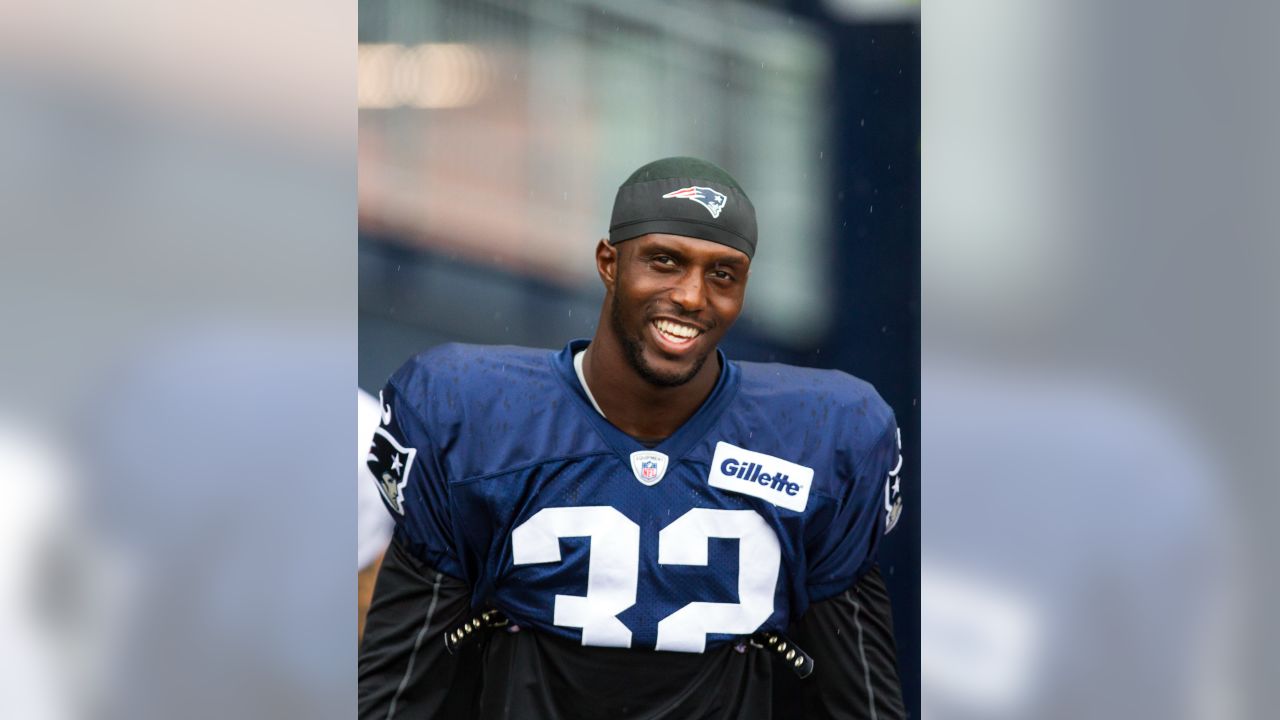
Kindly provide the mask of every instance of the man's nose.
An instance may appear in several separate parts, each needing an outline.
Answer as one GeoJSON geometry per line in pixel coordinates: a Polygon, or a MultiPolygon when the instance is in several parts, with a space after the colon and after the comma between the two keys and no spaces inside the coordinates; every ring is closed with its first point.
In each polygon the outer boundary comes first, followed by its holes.
{"type": "Polygon", "coordinates": [[[674,302],[687,312],[695,312],[700,311],[706,307],[705,283],[699,274],[691,272],[686,274],[676,285],[673,289],[671,297],[674,302]]]}

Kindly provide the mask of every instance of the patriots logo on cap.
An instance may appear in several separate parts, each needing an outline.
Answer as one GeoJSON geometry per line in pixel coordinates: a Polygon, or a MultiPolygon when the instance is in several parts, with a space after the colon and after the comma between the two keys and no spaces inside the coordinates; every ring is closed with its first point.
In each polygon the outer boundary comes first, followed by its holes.
{"type": "Polygon", "coordinates": [[[727,196],[712,188],[700,186],[690,186],[667,193],[661,198],[681,198],[694,201],[705,207],[710,213],[713,218],[717,218],[727,203],[727,196]]]}

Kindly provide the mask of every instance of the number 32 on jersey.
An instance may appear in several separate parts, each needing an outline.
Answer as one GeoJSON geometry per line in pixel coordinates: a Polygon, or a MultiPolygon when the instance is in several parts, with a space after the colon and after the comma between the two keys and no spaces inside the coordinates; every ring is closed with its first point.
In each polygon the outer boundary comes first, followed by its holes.
{"type": "MultiPolygon", "coordinates": [[[[636,603],[640,549],[640,526],[612,506],[544,508],[511,532],[514,565],[561,562],[560,538],[590,537],[587,590],[584,596],[556,594],[553,621],[555,625],[582,629],[582,645],[630,648],[633,633],[616,617],[636,603]]],[[[659,531],[658,564],[707,566],[709,538],[735,539],[739,540],[738,603],[690,602],[658,622],[656,650],[702,653],[709,633],[749,635],[770,617],[774,609],[774,597],[781,556],[777,535],[756,511],[694,508],[659,531]]]]}

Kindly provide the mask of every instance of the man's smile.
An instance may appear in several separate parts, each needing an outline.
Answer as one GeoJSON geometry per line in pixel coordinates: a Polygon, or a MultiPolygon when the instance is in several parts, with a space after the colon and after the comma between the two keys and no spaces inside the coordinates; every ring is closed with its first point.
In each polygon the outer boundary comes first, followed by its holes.
{"type": "Polygon", "coordinates": [[[654,328],[656,336],[670,349],[679,352],[693,344],[694,340],[704,333],[703,329],[696,326],[665,318],[659,318],[651,321],[650,325],[654,328]]]}

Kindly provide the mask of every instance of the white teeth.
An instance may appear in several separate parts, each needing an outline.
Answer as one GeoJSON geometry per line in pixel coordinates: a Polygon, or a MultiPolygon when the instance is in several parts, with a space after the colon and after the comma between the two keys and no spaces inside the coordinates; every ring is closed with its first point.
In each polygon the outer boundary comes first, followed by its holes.
{"type": "Polygon", "coordinates": [[[701,334],[701,330],[662,319],[655,321],[655,326],[662,332],[667,335],[682,339],[691,339],[701,334]]]}

